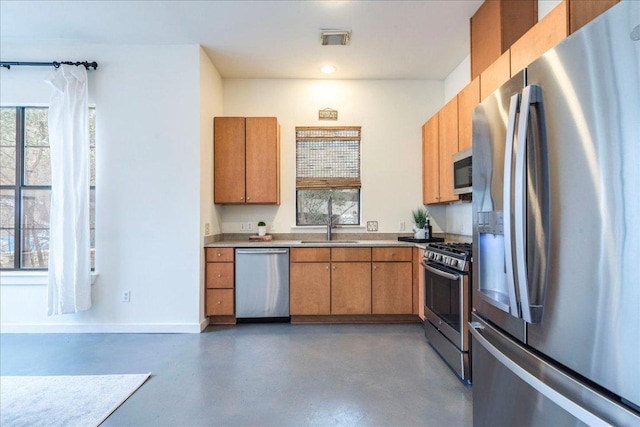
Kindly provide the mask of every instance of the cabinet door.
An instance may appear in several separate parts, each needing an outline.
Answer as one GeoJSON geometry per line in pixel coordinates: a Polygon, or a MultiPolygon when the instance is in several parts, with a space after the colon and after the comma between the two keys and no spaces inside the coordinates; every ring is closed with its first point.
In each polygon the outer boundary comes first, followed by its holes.
{"type": "Polygon", "coordinates": [[[330,314],[330,305],[331,301],[330,297],[331,287],[330,283],[331,277],[329,263],[290,263],[290,315],[326,315],[330,314]]]}
{"type": "Polygon", "coordinates": [[[587,1],[581,0],[568,0],[569,8],[570,34],[572,34],[576,31],[607,10],[611,7],[619,2],[619,0],[591,0],[587,1]]]}
{"type": "Polygon", "coordinates": [[[473,109],[480,103],[480,79],[475,77],[458,95],[458,150],[461,151],[471,147],[472,145],[472,123],[473,109]]]}
{"type": "Polygon", "coordinates": [[[273,117],[249,117],[245,118],[246,128],[246,203],[279,204],[279,135],[277,119],[273,117]]]}
{"type": "Polygon", "coordinates": [[[234,248],[206,248],[206,262],[234,262],[234,248]]]}
{"type": "Polygon", "coordinates": [[[459,200],[459,197],[453,193],[453,176],[452,155],[458,151],[458,108],[457,97],[455,97],[445,105],[439,112],[439,131],[438,135],[439,143],[440,180],[439,189],[440,193],[438,201],[439,203],[459,200]]]}
{"type": "Polygon", "coordinates": [[[210,316],[223,315],[234,315],[234,293],[233,289],[206,289],[206,315],[210,316]]]}
{"type": "Polygon", "coordinates": [[[241,117],[214,117],[214,203],[245,203],[245,119],[241,117]]]}
{"type": "Polygon", "coordinates": [[[206,288],[234,288],[234,263],[230,262],[225,263],[206,263],[206,288]]]}
{"type": "Polygon", "coordinates": [[[470,41],[471,79],[475,78],[499,57],[503,53],[502,46],[500,11],[500,2],[496,1],[487,1],[482,3],[470,20],[470,41]]]}
{"type": "Polygon", "coordinates": [[[331,269],[331,314],[371,314],[371,263],[357,262],[353,263],[333,263],[331,269]]]}
{"type": "Polygon", "coordinates": [[[423,147],[423,204],[438,203],[439,191],[439,158],[438,135],[438,114],[436,114],[424,124],[422,129],[423,147]]]}
{"type": "Polygon", "coordinates": [[[509,80],[511,76],[510,65],[510,49],[492,64],[481,74],[480,85],[481,101],[490,95],[504,83],[509,80]]]}
{"type": "Polygon", "coordinates": [[[372,264],[372,314],[412,314],[413,308],[412,262],[378,262],[372,264]]]}
{"type": "Polygon", "coordinates": [[[412,261],[412,247],[374,247],[372,250],[372,260],[376,262],[381,262],[390,261],[394,262],[405,261],[412,261]]]}
{"type": "Polygon", "coordinates": [[[548,50],[567,37],[568,33],[567,6],[567,2],[562,2],[550,12],[524,35],[511,46],[511,75],[512,77],[548,50]]]}

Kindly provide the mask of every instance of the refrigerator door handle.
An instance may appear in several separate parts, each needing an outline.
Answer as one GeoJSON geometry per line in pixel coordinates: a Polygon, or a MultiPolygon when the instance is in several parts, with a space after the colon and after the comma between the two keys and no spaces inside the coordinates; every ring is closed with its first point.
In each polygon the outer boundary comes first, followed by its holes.
{"type": "Polygon", "coordinates": [[[516,291],[516,278],[514,269],[513,240],[513,227],[511,213],[511,209],[513,197],[513,185],[512,187],[513,167],[514,139],[516,131],[516,120],[517,116],[520,111],[520,94],[515,94],[511,97],[510,104],[505,146],[504,169],[503,198],[503,204],[504,208],[503,217],[505,263],[510,307],[510,312],[513,316],[520,317],[516,291]]]}
{"type": "MultiPolygon", "coordinates": [[[[536,235],[527,236],[527,196],[529,191],[527,179],[527,153],[529,144],[541,144],[541,141],[533,141],[533,137],[529,138],[531,134],[529,126],[533,118],[530,113],[533,106],[540,106],[536,117],[538,126],[544,126],[544,110],[542,106],[542,92],[540,87],[536,85],[529,85],[523,90],[518,129],[518,147],[515,164],[515,196],[514,205],[516,273],[522,318],[529,323],[540,323],[542,316],[542,301],[543,289],[537,289],[533,293],[529,283],[529,269],[535,267],[527,265],[527,243],[535,244],[538,257],[543,260],[541,269],[546,269],[546,236],[547,228],[542,224],[535,224],[543,227],[541,237],[536,229],[536,235]]],[[[547,221],[548,212],[539,212],[546,209],[548,205],[542,198],[546,197],[546,193],[541,196],[531,193],[529,202],[537,213],[534,218],[535,222],[547,221]]],[[[546,271],[543,271],[541,275],[536,277],[535,286],[543,287],[545,283],[546,271]]],[[[544,129],[537,129],[539,135],[544,135],[544,129]]],[[[548,184],[543,177],[543,185],[548,184]]],[[[536,171],[536,176],[542,172],[536,171]]],[[[536,268],[541,268],[537,264],[536,268]]]]}
{"type": "Polygon", "coordinates": [[[488,339],[483,335],[485,327],[479,322],[469,322],[470,332],[475,340],[504,366],[523,381],[549,399],[587,425],[610,426],[613,425],[576,403],[555,389],[552,385],[548,384],[542,379],[531,373],[504,353],[488,339]]]}

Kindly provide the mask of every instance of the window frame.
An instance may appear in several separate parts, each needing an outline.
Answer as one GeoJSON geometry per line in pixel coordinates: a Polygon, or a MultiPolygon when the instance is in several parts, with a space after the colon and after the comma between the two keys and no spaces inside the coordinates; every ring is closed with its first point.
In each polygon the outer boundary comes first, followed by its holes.
{"type": "Polygon", "coordinates": [[[344,142],[357,140],[358,144],[358,161],[357,170],[358,174],[357,178],[346,178],[350,180],[356,185],[351,186],[347,185],[340,181],[345,178],[335,178],[316,177],[312,178],[306,177],[306,180],[317,181],[308,186],[299,186],[300,177],[298,175],[298,161],[296,160],[296,167],[295,210],[296,226],[301,227],[314,227],[323,226],[327,225],[323,223],[313,224],[300,222],[299,201],[301,191],[325,190],[330,192],[344,190],[357,191],[357,207],[358,215],[355,223],[342,224],[338,222],[334,224],[344,227],[358,227],[362,226],[362,194],[361,190],[362,160],[362,126],[295,126],[296,159],[298,157],[298,145],[300,141],[312,139],[335,141],[339,140],[344,142]],[[317,136],[311,135],[307,136],[303,135],[299,137],[298,132],[322,133],[327,131],[342,132],[357,132],[358,137],[350,136],[317,136]],[[328,181],[324,185],[317,183],[324,180],[328,181]]]}
{"type": "MultiPolygon", "coordinates": [[[[38,267],[32,268],[23,266],[22,258],[23,236],[24,231],[23,224],[23,192],[32,190],[47,191],[51,192],[52,186],[39,184],[28,184],[27,181],[25,159],[27,146],[26,143],[26,112],[30,109],[49,109],[49,106],[18,105],[14,106],[9,105],[0,106],[0,108],[16,108],[16,150],[15,157],[16,161],[15,170],[15,181],[14,185],[0,184],[0,190],[9,190],[14,192],[14,224],[13,231],[14,235],[13,244],[13,248],[14,258],[12,267],[0,267],[1,272],[40,272],[47,271],[48,267],[38,267]]],[[[89,185],[90,199],[93,191],[94,196],[96,187],[95,182],[89,185]]],[[[90,224],[90,236],[92,230],[95,234],[95,223],[93,228],[90,224]]],[[[90,105],[89,110],[95,110],[95,107],[90,105]]],[[[91,141],[89,141],[90,149],[96,147],[91,145],[91,141]]],[[[92,266],[91,271],[95,271],[95,266],[92,266]]]]}

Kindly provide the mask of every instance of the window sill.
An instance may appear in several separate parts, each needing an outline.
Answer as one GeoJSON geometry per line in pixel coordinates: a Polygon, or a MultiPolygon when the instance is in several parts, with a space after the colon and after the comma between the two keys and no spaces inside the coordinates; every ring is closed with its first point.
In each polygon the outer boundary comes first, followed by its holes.
{"type": "MultiPolygon", "coordinates": [[[[4,286],[27,285],[33,286],[36,285],[48,285],[48,271],[4,271],[0,273],[0,285],[4,286]]],[[[91,284],[94,285],[99,274],[95,272],[91,272],[91,284]]]]}

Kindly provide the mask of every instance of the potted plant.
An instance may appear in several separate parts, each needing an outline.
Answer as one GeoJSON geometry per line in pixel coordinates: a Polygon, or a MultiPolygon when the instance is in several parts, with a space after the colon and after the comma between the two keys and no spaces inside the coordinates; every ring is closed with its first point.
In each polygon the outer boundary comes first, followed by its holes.
{"type": "Polygon", "coordinates": [[[412,215],[414,224],[415,224],[413,229],[415,234],[413,236],[417,239],[425,239],[425,226],[427,225],[429,217],[429,212],[425,207],[420,207],[417,209],[412,211],[412,215]]]}
{"type": "Polygon", "coordinates": [[[258,222],[258,235],[261,236],[265,236],[266,234],[266,223],[262,221],[258,222]]]}

